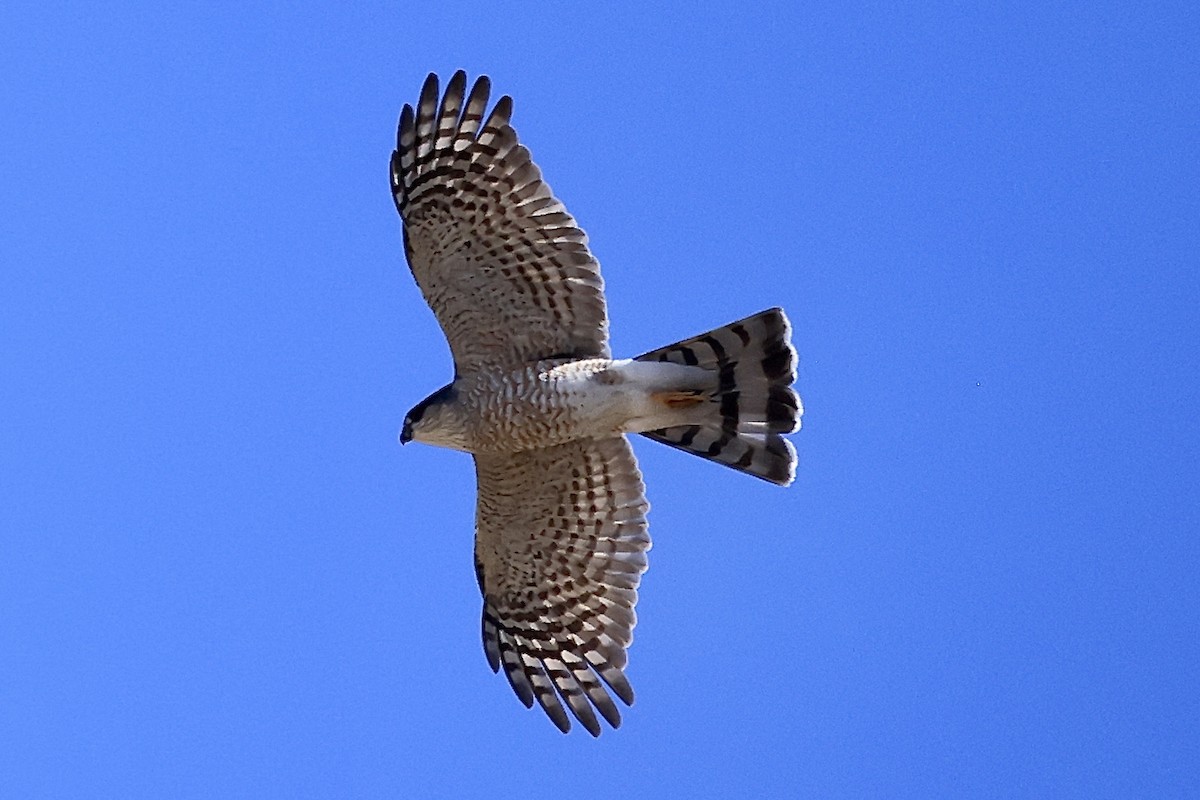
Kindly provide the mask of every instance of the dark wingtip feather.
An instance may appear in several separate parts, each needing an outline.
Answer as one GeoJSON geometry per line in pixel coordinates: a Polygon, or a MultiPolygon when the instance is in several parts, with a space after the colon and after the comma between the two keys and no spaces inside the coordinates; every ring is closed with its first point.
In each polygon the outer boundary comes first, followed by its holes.
{"type": "Polygon", "coordinates": [[[439,113],[439,117],[443,116],[445,109],[450,102],[461,104],[465,92],[466,82],[466,74],[462,69],[455,72],[448,83],[442,99],[442,105],[439,113]]]}
{"type": "Polygon", "coordinates": [[[397,128],[397,145],[398,149],[403,147],[403,137],[406,131],[411,131],[413,127],[415,118],[415,110],[411,104],[405,103],[402,109],[397,128]]]}
{"type": "Polygon", "coordinates": [[[420,95],[420,100],[422,104],[427,103],[431,98],[436,99],[438,93],[439,83],[439,79],[436,72],[430,72],[423,83],[420,95]]]}
{"type": "Polygon", "coordinates": [[[620,713],[618,709],[611,699],[603,689],[597,688],[595,692],[589,693],[589,697],[596,708],[608,724],[615,729],[620,727],[621,721],[620,713]]]}
{"type": "Polygon", "coordinates": [[[632,705],[634,701],[634,692],[630,684],[622,671],[611,667],[598,669],[598,674],[616,695],[627,705],[632,705]]]}
{"type": "Polygon", "coordinates": [[[549,708],[544,705],[542,706],[558,730],[564,734],[569,734],[571,727],[570,719],[560,705],[549,708]]]}
{"type": "Polygon", "coordinates": [[[490,77],[485,74],[481,74],[476,79],[472,87],[471,94],[472,97],[482,97],[485,102],[491,91],[491,82],[490,77]]]}
{"type": "Polygon", "coordinates": [[[505,124],[510,123],[513,109],[513,99],[508,95],[503,95],[497,102],[489,119],[494,120],[501,121],[505,124]]]}
{"type": "Polygon", "coordinates": [[[485,606],[484,613],[482,617],[482,636],[486,659],[493,673],[498,672],[501,664],[501,654],[499,636],[498,623],[485,606]]]}

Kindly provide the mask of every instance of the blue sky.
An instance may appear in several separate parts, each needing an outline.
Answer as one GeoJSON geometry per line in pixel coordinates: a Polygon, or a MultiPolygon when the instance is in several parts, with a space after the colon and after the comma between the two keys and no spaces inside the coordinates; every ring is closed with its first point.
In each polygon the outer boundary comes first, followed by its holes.
{"type": "Polygon", "coordinates": [[[821,797],[1194,797],[1200,794],[1200,546],[1197,318],[1200,254],[1198,13],[1188,4],[951,3],[813,7],[796,4],[605,4],[605,10],[469,4],[16,4],[0,13],[0,775],[10,797],[821,797]],[[555,190],[589,233],[607,281],[615,352],[630,356],[778,303],[793,320],[806,411],[796,485],[780,490],[641,439],[634,443],[648,484],[653,547],[628,674],[639,695],[619,731],[561,736],[539,712],[524,710],[483,658],[471,555],[474,491],[469,457],[395,442],[405,411],[451,376],[448,348],[406,269],[385,172],[400,106],[415,99],[426,72],[486,74],[515,99],[514,124],[555,190]]]}

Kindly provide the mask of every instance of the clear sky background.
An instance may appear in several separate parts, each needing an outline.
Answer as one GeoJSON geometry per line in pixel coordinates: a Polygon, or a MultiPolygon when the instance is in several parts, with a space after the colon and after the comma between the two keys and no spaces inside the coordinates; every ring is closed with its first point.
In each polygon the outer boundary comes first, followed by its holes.
{"type": "Polygon", "coordinates": [[[817,7],[797,3],[548,5],[451,3],[17,3],[0,13],[0,796],[149,798],[638,797],[1195,797],[1200,795],[1200,430],[1200,277],[1200,25],[1194,4],[944,3],[817,7]],[[654,545],[628,671],[639,697],[619,731],[561,736],[539,711],[526,711],[484,661],[471,556],[474,489],[469,457],[395,441],[405,411],[452,375],[446,343],[407,272],[386,175],[397,115],[428,73],[463,68],[515,97],[514,123],[553,187],[588,232],[607,281],[615,352],[629,356],[779,303],[793,319],[805,410],[796,485],[780,490],[642,439],[634,442],[648,484],[654,545]]]}

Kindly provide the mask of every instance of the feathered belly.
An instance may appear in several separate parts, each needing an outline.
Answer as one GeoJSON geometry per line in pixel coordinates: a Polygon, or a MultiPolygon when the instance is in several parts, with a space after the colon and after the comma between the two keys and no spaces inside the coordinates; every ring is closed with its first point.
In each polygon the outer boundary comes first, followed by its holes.
{"type": "Polygon", "coordinates": [[[568,362],[545,362],[498,377],[487,377],[475,380],[463,398],[469,409],[468,444],[473,452],[511,452],[552,446],[583,438],[604,438],[679,424],[698,397],[696,387],[709,379],[693,368],[670,364],[651,365],[625,360],[591,359],[568,362]]]}

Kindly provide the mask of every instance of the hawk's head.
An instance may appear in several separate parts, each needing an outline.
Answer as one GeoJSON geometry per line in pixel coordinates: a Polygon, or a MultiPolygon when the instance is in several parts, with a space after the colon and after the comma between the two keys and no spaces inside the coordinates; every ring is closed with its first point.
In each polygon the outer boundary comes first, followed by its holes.
{"type": "Polygon", "coordinates": [[[456,405],[457,393],[451,383],[430,395],[415,406],[406,415],[399,438],[401,444],[414,441],[457,449],[463,449],[463,432],[456,405]]]}

